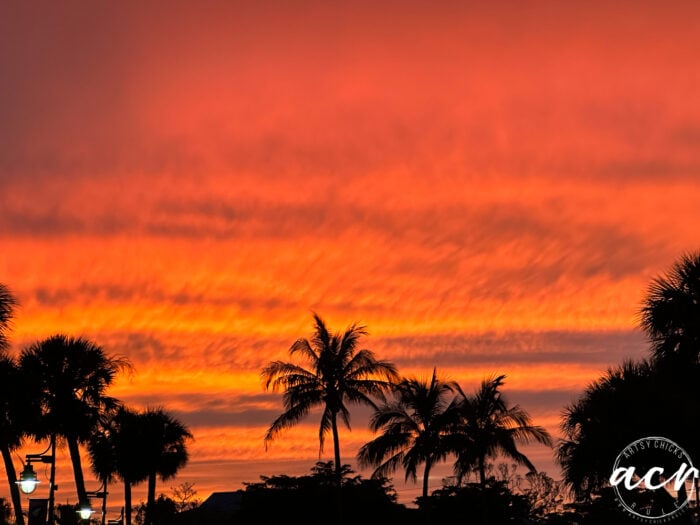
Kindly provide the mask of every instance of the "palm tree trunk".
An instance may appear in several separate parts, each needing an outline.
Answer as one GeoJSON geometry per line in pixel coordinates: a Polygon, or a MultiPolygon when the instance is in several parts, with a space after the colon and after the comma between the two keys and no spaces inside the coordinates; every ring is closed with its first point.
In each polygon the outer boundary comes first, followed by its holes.
{"type": "Polygon", "coordinates": [[[485,488],[486,484],[485,461],[485,457],[479,457],[478,464],[478,468],[480,481],[480,485],[482,489],[485,488]]]}
{"type": "Polygon", "coordinates": [[[342,488],[342,474],[339,441],[339,435],[336,414],[334,411],[331,418],[334,447],[335,467],[335,471],[337,479],[336,494],[337,525],[342,525],[343,519],[342,488]]]}
{"type": "Polygon", "coordinates": [[[426,460],[424,471],[423,480],[423,485],[422,494],[423,498],[427,498],[428,494],[429,484],[429,476],[431,468],[431,464],[430,460],[426,460]]]}
{"type": "Polygon", "coordinates": [[[153,515],[155,508],[156,477],[157,476],[156,472],[151,472],[148,479],[148,484],[147,507],[146,512],[145,525],[153,525],[153,515]]]}
{"type": "Polygon", "coordinates": [[[338,483],[341,484],[341,475],[342,471],[341,466],[341,461],[339,441],[339,435],[337,423],[336,413],[333,413],[331,420],[332,424],[332,430],[334,447],[335,465],[335,471],[338,478],[338,483]]]}
{"type": "Polygon", "coordinates": [[[21,507],[21,500],[17,483],[16,484],[17,479],[16,472],[9,447],[6,443],[2,443],[0,446],[5,466],[13,506],[15,515],[15,521],[16,525],[24,525],[24,520],[21,507]]]}
{"type": "Polygon", "coordinates": [[[104,493],[104,497],[102,499],[102,512],[101,525],[105,525],[106,523],[107,500],[107,494],[108,496],[107,487],[108,484],[106,479],[104,479],[102,485],[104,493]]]}
{"type": "Polygon", "coordinates": [[[125,521],[125,525],[131,525],[132,509],[132,505],[131,484],[128,479],[124,479],[124,500],[125,506],[124,511],[125,521]]]}
{"type": "Polygon", "coordinates": [[[85,485],[78,442],[77,438],[71,435],[66,438],[72,463],[78,500],[81,504],[88,501],[85,485]]]}

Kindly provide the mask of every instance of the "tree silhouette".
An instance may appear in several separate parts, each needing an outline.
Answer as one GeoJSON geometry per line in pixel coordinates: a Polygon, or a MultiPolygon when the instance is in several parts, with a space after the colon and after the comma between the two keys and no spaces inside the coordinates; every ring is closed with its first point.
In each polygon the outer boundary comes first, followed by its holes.
{"type": "MultiPolygon", "coordinates": [[[[125,408],[120,405],[102,415],[97,427],[92,433],[87,443],[87,448],[92,472],[102,484],[106,496],[102,499],[102,525],[104,525],[106,520],[107,496],[107,487],[114,481],[116,476],[121,476],[123,457],[128,456],[128,451],[122,451],[120,441],[125,408]]],[[[129,493],[129,509],[131,504],[129,493]]],[[[145,479],[145,473],[141,480],[145,479]]],[[[127,520],[130,525],[130,517],[127,520]]]]}
{"type": "Polygon", "coordinates": [[[678,360],[682,363],[697,363],[700,356],[700,252],[684,255],[673,265],[667,275],[654,279],[650,285],[641,312],[641,326],[649,337],[654,357],[661,360],[678,360]]]}
{"type": "Polygon", "coordinates": [[[561,426],[564,437],[557,447],[557,456],[562,468],[564,480],[578,500],[590,501],[592,495],[606,485],[617,454],[631,441],[641,436],[647,435],[648,429],[640,428],[640,424],[649,427],[648,418],[635,419],[639,414],[635,407],[642,406],[646,414],[655,413],[653,406],[640,402],[650,388],[653,369],[649,363],[628,361],[621,366],[609,369],[605,375],[587,387],[582,396],[575,402],[564,409],[561,426]]]}
{"type": "Polygon", "coordinates": [[[7,335],[11,327],[11,322],[14,316],[14,313],[18,303],[16,298],[8,287],[4,284],[0,282],[0,351],[3,351],[7,349],[8,343],[7,335]]]}
{"type": "Polygon", "coordinates": [[[4,353],[9,345],[7,337],[17,304],[16,298],[7,286],[0,282],[0,376],[2,380],[0,384],[0,447],[6,472],[16,523],[20,525],[24,525],[24,519],[22,514],[20,494],[16,482],[17,476],[14,464],[12,460],[12,451],[21,446],[24,430],[19,420],[28,407],[22,407],[22,382],[15,361],[4,353]]]}
{"type": "Polygon", "coordinates": [[[640,437],[662,435],[679,444],[694,457],[698,450],[694,434],[695,419],[700,407],[698,396],[688,396],[683,385],[694,375],[698,375],[698,365],[686,365],[686,372],[659,366],[655,360],[627,361],[621,365],[610,369],[600,378],[587,387],[577,401],[565,408],[561,425],[564,437],[557,446],[557,456],[562,468],[564,480],[579,501],[590,501],[592,494],[598,494],[606,486],[616,457],[627,445],[640,437]]]}
{"type": "Polygon", "coordinates": [[[518,450],[517,444],[526,444],[532,441],[552,447],[552,439],[544,427],[532,426],[529,414],[518,405],[509,407],[499,388],[504,384],[505,374],[484,380],[474,395],[466,395],[461,391],[458,405],[461,421],[457,434],[461,437],[462,442],[454,450],[456,454],[455,472],[460,480],[470,472],[476,470],[482,487],[486,485],[486,459],[500,454],[526,467],[531,471],[537,470],[528,458],[518,450]]]}
{"type": "Polygon", "coordinates": [[[449,428],[455,425],[458,414],[455,409],[454,396],[450,396],[457,388],[456,384],[440,380],[434,368],[431,379],[405,378],[395,387],[396,399],[377,408],[371,419],[370,426],[374,432],[383,431],[378,437],[361,447],[358,453],[358,460],[362,466],[376,466],[373,477],[388,476],[401,466],[405,471],[405,479],[417,480],[417,469],[423,464],[423,476],[422,495],[427,498],[428,492],[430,471],[435,464],[445,459],[449,451],[445,441],[449,428]]]}
{"type": "Polygon", "coordinates": [[[563,470],[564,479],[579,500],[590,500],[591,494],[598,493],[606,486],[612,465],[618,453],[631,442],[643,436],[662,435],[680,444],[694,458],[700,451],[695,431],[696,423],[695,418],[700,406],[696,388],[700,372],[700,253],[682,255],[665,276],[655,278],[649,286],[640,313],[640,325],[650,340],[651,359],[636,361],[626,361],[620,366],[609,369],[606,374],[590,385],[576,402],[565,408],[562,421],[563,439],[558,446],[557,455],[563,470]]]}
{"type": "Polygon", "coordinates": [[[359,338],[367,333],[364,327],[353,324],[343,333],[331,334],[323,320],[314,313],[315,330],[312,339],[298,339],[289,350],[290,356],[299,355],[308,367],[275,360],[263,369],[262,375],[266,389],[284,390],[283,400],[285,411],[272,423],[265,436],[266,446],[283,430],[296,424],[315,407],[323,407],[319,431],[320,453],[323,449],[325,437],[330,430],[333,439],[336,473],[340,479],[341,461],[337,418],[341,418],[346,427],[350,430],[350,414],[347,403],[368,405],[377,408],[372,396],[383,400],[384,393],[398,377],[394,364],[377,360],[372,352],[366,349],[357,350],[359,338]]]}
{"type": "Polygon", "coordinates": [[[144,457],[142,417],[140,413],[122,405],[103,424],[101,429],[93,435],[88,444],[88,449],[93,470],[98,477],[106,477],[111,480],[115,475],[120,478],[124,486],[124,515],[126,525],[131,525],[132,517],[132,485],[147,480],[149,475],[148,466],[144,457]]]}
{"type": "Polygon", "coordinates": [[[342,469],[342,484],[339,490],[334,463],[330,461],[316,463],[310,475],[296,476],[281,475],[269,476],[260,476],[261,482],[245,483],[245,491],[241,491],[240,510],[233,516],[229,514],[207,515],[205,504],[196,510],[194,523],[234,523],[238,525],[288,523],[303,523],[307,525],[327,525],[333,521],[329,517],[334,511],[334,498],[338,490],[342,491],[343,501],[347,503],[343,517],[348,524],[380,525],[399,523],[409,525],[416,522],[408,519],[410,512],[402,505],[396,503],[396,491],[387,478],[374,478],[367,480],[355,474],[346,463],[342,469]]]}
{"type": "Polygon", "coordinates": [[[187,442],[194,438],[186,426],[161,408],[151,408],[138,414],[135,422],[140,438],[137,450],[131,451],[144,469],[148,474],[148,494],[145,524],[153,525],[156,496],[156,483],[157,477],[164,481],[175,476],[179,470],[185,466],[188,460],[187,442]]]}
{"type": "Polygon", "coordinates": [[[21,373],[16,363],[11,357],[0,353],[0,414],[0,451],[2,455],[7,476],[12,503],[14,509],[15,521],[16,525],[23,525],[24,521],[17,482],[17,475],[11,453],[21,446],[24,437],[27,418],[39,415],[35,404],[28,398],[21,373]]]}
{"type": "Polygon", "coordinates": [[[81,503],[86,502],[87,498],[79,448],[79,444],[87,442],[105,411],[116,408],[116,400],[106,395],[107,388],[111,385],[119,371],[130,366],[125,359],[107,355],[102,348],[87,339],[70,337],[60,334],[40,341],[23,350],[20,356],[20,366],[28,382],[32,384],[32,392],[37,392],[42,409],[41,424],[31,431],[39,439],[54,435],[65,438],[69,450],[78,498],[81,503]]]}

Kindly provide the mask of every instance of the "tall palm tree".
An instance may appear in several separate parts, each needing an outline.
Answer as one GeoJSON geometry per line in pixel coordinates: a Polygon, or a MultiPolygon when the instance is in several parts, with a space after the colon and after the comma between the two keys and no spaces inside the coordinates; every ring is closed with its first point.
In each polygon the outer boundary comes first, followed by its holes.
{"type": "Polygon", "coordinates": [[[107,388],[112,384],[118,372],[130,366],[125,359],[108,355],[96,344],[84,338],[74,338],[59,334],[35,343],[22,351],[20,358],[20,367],[33,385],[32,391],[39,392],[43,415],[41,425],[33,429],[32,433],[38,438],[54,435],[65,438],[70,454],[79,502],[86,502],[87,498],[79,448],[79,444],[87,441],[106,410],[114,409],[117,400],[106,395],[107,388]]]}
{"type": "Polygon", "coordinates": [[[24,521],[21,506],[21,501],[17,482],[17,475],[12,458],[12,452],[19,448],[22,444],[25,433],[24,430],[28,417],[37,416],[36,406],[26,394],[23,380],[16,362],[9,356],[0,353],[0,413],[0,451],[2,455],[9,485],[10,493],[17,525],[23,525],[24,521]]]}
{"type": "Polygon", "coordinates": [[[0,447],[9,484],[11,498],[15,515],[15,522],[19,525],[23,525],[24,520],[21,508],[21,501],[18,487],[16,483],[17,476],[14,464],[12,460],[12,452],[22,444],[23,430],[18,420],[22,412],[18,398],[22,393],[18,370],[15,361],[4,353],[9,344],[7,337],[17,304],[17,300],[9,288],[0,282],[0,376],[2,380],[0,384],[0,447]]]}
{"type": "Polygon", "coordinates": [[[271,362],[262,372],[265,388],[275,390],[284,389],[283,401],[285,410],[271,425],[265,436],[266,447],[283,430],[295,425],[315,407],[323,407],[319,431],[320,454],[323,450],[324,440],[328,432],[332,433],[336,474],[340,481],[342,468],[339,441],[338,416],[350,430],[350,413],[346,404],[366,405],[377,408],[372,396],[384,400],[384,394],[398,377],[395,366],[389,362],[377,360],[370,350],[357,348],[360,337],[367,334],[364,327],[353,324],[342,333],[331,334],[323,320],[313,313],[315,329],[311,339],[298,339],[289,350],[290,356],[299,355],[307,366],[280,361],[271,362]]]}
{"type": "Polygon", "coordinates": [[[148,492],[146,516],[145,525],[152,525],[156,493],[156,483],[157,477],[164,481],[175,476],[179,470],[185,466],[188,460],[187,442],[194,438],[185,425],[161,408],[150,408],[138,414],[133,422],[136,428],[135,435],[139,435],[139,442],[136,449],[130,451],[134,458],[147,473],[148,483],[148,492]]]}
{"type": "Polygon", "coordinates": [[[467,395],[460,393],[459,409],[461,416],[460,432],[464,440],[454,451],[457,457],[455,464],[455,472],[460,480],[470,472],[476,470],[482,487],[486,486],[486,459],[500,454],[513,460],[518,464],[525,465],[531,472],[536,470],[530,460],[518,450],[517,445],[533,441],[552,447],[552,439],[544,427],[532,426],[529,414],[518,405],[508,406],[499,389],[504,384],[505,374],[483,380],[481,385],[474,395],[467,395]]]}
{"type": "Polygon", "coordinates": [[[667,275],[654,279],[649,286],[647,295],[641,310],[641,325],[651,341],[652,351],[655,357],[662,360],[680,360],[681,364],[686,363],[697,363],[700,357],[700,252],[683,255],[672,267],[667,275]]]}
{"type": "Polygon", "coordinates": [[[445,459],[449,452],[446,442],[451,427],[455,424],[457,416],[455,398],[450,395],[458,388],[455,383],[439,380],[435,368],[430,380],[414,378],[405,378],[395,386],[396,399],[377,408],[370,421],[371,428],[374,432],[383,431],[378,437],[361,447],[358,453],[358,459],[361,466],[377,466],[372,477],[387,477],[401,466],[405,471],[405,479],[417,480],[417,470],[423,463],[423,475],[422,496],[427,498],[429,485],[429,476],[432,466],[445,459]]]}
{"type": "Polygon", "coordinates": [[[16,298],[8,287],[4,284],[0,282],[0,351],[4,351],[8,347],[7,333],[9,332],[11,322],[14,316],[14,313],[18,303],[16,298]]]}

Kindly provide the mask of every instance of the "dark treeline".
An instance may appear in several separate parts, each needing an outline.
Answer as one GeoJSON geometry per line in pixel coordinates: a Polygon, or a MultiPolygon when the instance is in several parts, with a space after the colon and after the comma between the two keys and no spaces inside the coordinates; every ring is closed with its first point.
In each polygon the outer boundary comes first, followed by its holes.
{"type": "MultiPolygon", "coordinates": [[[[134,413],[104,393],[117,372],[130,367],[124,360],[109,356],[91,342],[58,335],[24,349],[16,362],[2,353],[3,378],[30,382],[31,389],[19,399],[2,390],[3,433],[0,437],[3,456],[17,448],[25,435],[39,440],[59,436],[71,451],[78,494],[85,491],[77,443],[87,443],[94,474],[105,483],[117,478],[124,482],[127,501],[131,484],[149,479],[149,502],[139,515],[138,523],[213,524],[261,524],[288,521],[310,523],[437,523],[457,519],[466,524],[563,524],[578,525],[637,522],[620,510],[609,481],[615,458],[630,443],[645,436],[663,436],[682,446],[692,458],[700,457],[696,431],[700,377],[700,253],[683,255],[665,275],[652,280],[639,311],[639,324],[649,338],[648,356],[614,366],[587,387],[578,400],[562,409],[562,438],[555,443],[545,429],[534,424],[525,408],[510,404],[503,392],[506,376],[500,373],[486,378],[471,391],[441,376],[435,368],[424,377],[403,377],[395,365],[360,347],[367,329],[355,323],[342,332],[333,332],[316,313],[311,337],[296,340],[289,349],[290,361],[271,361],[261,372],[264,388],[282,393],[283,412],[269,426],[264,443],[268,448],[290,428],[314,412],[321,412],[318,436],[320,454],[330,438],[333,461],[316,463],[308,476],[264,476],[233,494],[236,504],[226,509],[203,505],[183,507],[164,495],[155,498],[155,478],[172,476],[187,460],[188,429],[161,410],[134,413]],[[376,436],[360,448],[354,460],[360,467],[373,469],[369,480],[355,474],[342,460],[340,428],[351,430],[351,408],[361,405],[371,407],[370,427],[376,436]],[[564,473],[561,482],[539,471],[519,448],[529,442],[551,447],[564,473]],[[410,508],[398,503],[391,476],[400,472],[404,479],[422,484],[421,494],[410,508]],[[449,462],[453,475],[442,480],[439,487],[429,487],[430,473],[437,464],[449,462]],[[133,453],[144,444],[145,435],[166,435],[134,463],[133,453]],[[60,394],[59,371],[71,370],[72,394],[60,394]],[[70,359],[81,354],[80,365],[70,359]]],[[[7,347],[6,335],[16,302],[7,287],[0,287],[0,346],[7,347]]],[[[693,488],[696,504],[673,518],[674,523],[693,523],[697,518],[699,490],[696,477],[693,488]]],[[[14,466],[5,462],[12,491],[14,466]]],[[[22,523],[21,512],[15,507],[17,523],[22,523]]]]}

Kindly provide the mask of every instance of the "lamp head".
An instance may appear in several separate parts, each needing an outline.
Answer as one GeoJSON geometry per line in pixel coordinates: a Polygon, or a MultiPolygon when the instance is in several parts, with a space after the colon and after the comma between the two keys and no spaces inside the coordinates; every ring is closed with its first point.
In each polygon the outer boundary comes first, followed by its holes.
{"type": "Polygon", "coordinates": [[[82,503],[78,512],[79,515],[82,520],[89,520],[92,515],[94,512],[89,503],[84,503],[83,505],[82,503]]]}
{"type": "Polygon", "coordinates": [[[15,482],[19,485],[21,491],[25,494],[30,494],[34,492],[39,481],[35,472],[31,464],[27,463],[24,467],[23,471],[20,473],[19,480],[15,482]]]}

